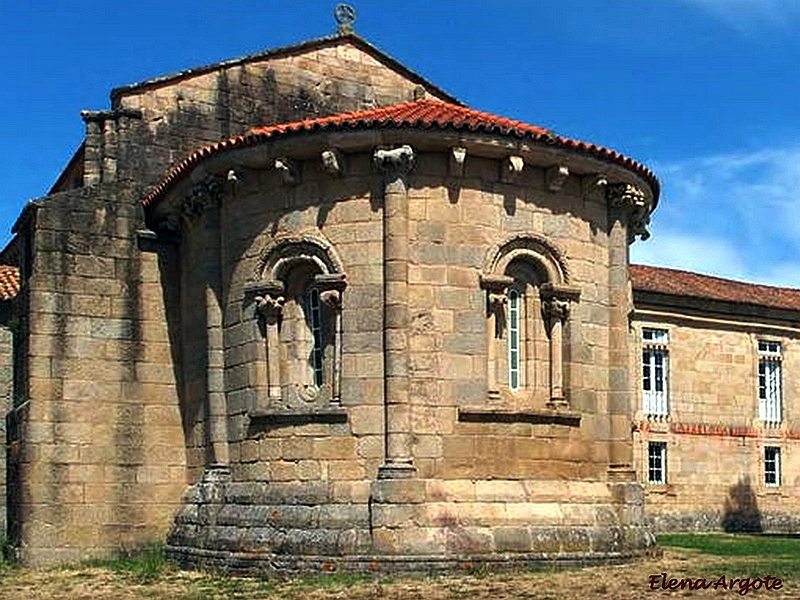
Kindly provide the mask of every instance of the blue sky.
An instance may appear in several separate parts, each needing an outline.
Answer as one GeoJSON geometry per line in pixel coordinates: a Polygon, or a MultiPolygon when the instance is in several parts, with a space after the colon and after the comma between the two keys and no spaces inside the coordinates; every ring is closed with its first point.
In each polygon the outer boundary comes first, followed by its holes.
{"type": "MultiPolygon", "coordinates": [[[[766,283],[800,288],[800,0],[562,0],[558,2],[451,0],[352,0],[358,14],[355,30],[370,42],[473,107],[548,127],[559,133],[612,147],[650,166],[662,180],[663,196],[653,219],[652,239],[633,245],[632,260],[766,283]]],[[[10,240],[10,228],[26,201],[45,194],[82,140],[81,109],[108,109],[111,88],[187,68],[331,34],[333,1],[228,0],[113,3],[91,0],[0,2],[0,60],[4,74],[0,99],[0,244],[10,240]]]]}

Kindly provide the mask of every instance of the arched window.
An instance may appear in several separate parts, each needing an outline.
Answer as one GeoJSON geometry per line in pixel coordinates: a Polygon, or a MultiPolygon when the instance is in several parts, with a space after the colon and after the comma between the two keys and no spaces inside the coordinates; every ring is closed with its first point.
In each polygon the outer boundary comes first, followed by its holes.
{"type": "Polygon", "coordinates": [[[523,235],[515,237],[492,251],[481,278],[481,286],[487,290],[487,386],[489,400],[499,400],[506,396],[512,403],[560,405],[565,404],[563,380],[563,326],[568,318],[570,303],[579,300],[579,290],[567,284],[566,264],[551,244],[535,236],[523,235]]]}
{"type": "Polygon", "coordinates": [[[331,249],[318,240],[292,239],[277,242],[266,253],[260,273],[262,280],[249,286],[249,293],[254,297],[262,339],[258,352],[267,368],[254,367],[253,372],[259,389],[265,390],[267,401],[288,410],[296,410],[339,401],[340,394],[341,336],[341,294],[345,287],[345,275],[338,270],[340,264],[331,249]]]}

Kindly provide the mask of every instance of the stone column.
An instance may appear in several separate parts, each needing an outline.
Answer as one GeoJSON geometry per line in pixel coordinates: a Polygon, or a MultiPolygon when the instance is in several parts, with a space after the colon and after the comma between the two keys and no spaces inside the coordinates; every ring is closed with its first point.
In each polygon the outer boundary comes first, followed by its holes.
{"type": "Polygon", "coordinates": [[[563,354],[564,350],[563,329],[569,317],[571,304],[579,299],[580,292],[579,288],[568,286],[547,283],[541,286],[540,293],[542,301],[542,311],[546,327],[549,333],[550,399],[548,405],[552,408],[566,408],[568,404],[564,390],[564,375],[563,354]]]}
{"type": "Polygon", "coordinates": [[[629,367],[629,353],[628,316],[633,307],[629,278],[628,244],[638,235],[646,237],[647,233],[645,227],[649,218],[649,211],[642,191],[630,184],[620,183],[606,186],[609,215],[609,388],[608,394],[609,442],[609,478],[613,481],[634,481],[633,450],[630,423],[634,409],[629,367]]]}
{"type": "Polygon", "coordinates": [[[501,337],[505,316],[505,307],[508,301],[507,288],[515,282],[511,277],[499,275],[481,276],[480,283],[481,287],[487,291],[487,397],[491,400],[499,399],[500,393],[497,381],[497,340],[501,337]]]}
{"type": "Polygon", "coordinates": [[[340,273],[334,274],[321,274],[315,276],[315,284],[320,291],[320,300],[325,307],[327,314],[333,316],[334,326],[334,334],[333,347],[334,353],[332,362],[329,366],[330,370],[331,402],[337,405],[341,404],[341,373],[342,351],[342,293],[346,286],[345,275],[340,273]]]}
{"type": "Polygon", "coordinates": [[[203,266],[206,282],[205,296],[206,312],[207,342],[206,382],[208,426],[208,467],[213,468],[227,467],[229,463],[227,410],[224,381],[224,357],[223,330],[221,252],[220,191],[217,179],[210,178],[196,185],[192,193],[196,202],[203,206],[205,251],[203,257],[203,266]]]}
{"type": "Polygon", "coordinates": [[[281,396],[280,363],[280,346],[278,328],[278,324],[285,299],[282,282],[268,282],[261,291],[263,295],[256,296],[255,299],[257,312],[262,321],[265,340],[264,339],[265,357],[267,368],[267,395],[270,400],[279,400],[281,396]]]}
{"type": "Polygon", "coordinates": [[[409,146],[405,145],[391,150],[376,150],[373,159],[375,165],[384,175],[385,181],[383,218],[384,238],[384,367],[385,445],[385,460],[377,476],[382,479],[411,478],[416,473],[411,454],[411,419],[408,392],[408,236],[408,211],[407,176],[414,164],[414,150],[409,146]]]}

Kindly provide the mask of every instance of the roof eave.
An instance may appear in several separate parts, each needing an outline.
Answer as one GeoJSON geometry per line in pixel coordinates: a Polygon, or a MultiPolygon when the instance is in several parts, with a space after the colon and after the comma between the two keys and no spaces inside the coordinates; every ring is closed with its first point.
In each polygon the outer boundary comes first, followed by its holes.
{"type": "Polygon", "coordinates": [[[796,327],[800,327],[800,310],[784,307],[778,307],[756,303],[716,299],[707,297],[659,292],[651,290],[633,287],[633,298],[635,310],[651,309],[674,313],[678,319],[681,314],[687,314],[717,318],[723,317],[737,319],[754,319],[763,321],[767,324],[776,321],[796,327]]]}

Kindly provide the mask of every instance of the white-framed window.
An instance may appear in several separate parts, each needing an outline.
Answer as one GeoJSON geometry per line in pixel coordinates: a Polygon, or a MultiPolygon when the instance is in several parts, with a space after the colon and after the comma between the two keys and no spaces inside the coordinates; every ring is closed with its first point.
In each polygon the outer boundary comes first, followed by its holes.
{"type": "Polygon", "coordinates": [[[642,333],[642,373],[643,411],[646,415],[659,416],[668,416],[668,345],[669,339],[667,330],[659,329],[643,328],[642,333]]]}
{"type": "Polygon", "coordinates": [[[781,342],[762,340],[758,340],[758,380],[759,420],[771,424],[778,424],[782,421],[781,408],[781,342]]]}
{"type": "Polygon", "coordinates": [[[521,303],[520,295],[517,290],[511,289],[508,294],[508,374],[509,388],[515,392],[520,389],[520,325],[521,321],[520,316],[521,303]]]}
{"type": "Polygon", "coordinates": [[[764,448],[764,484],[769,487],[779,487],[781,483],[781,452],[779,447],[768,447],[764,448]]]}
{"type": "Polygon", "coordinates": [[[666,474],[667,446],[665,442],[649,442],[648,447],[648,483],[653,484],[665,484],[667,479],[666,474]]]}

